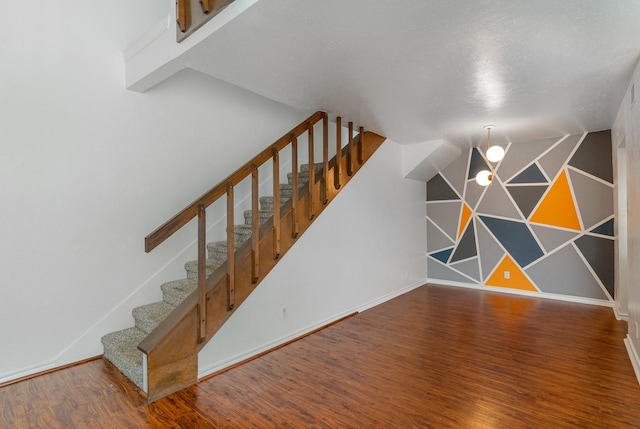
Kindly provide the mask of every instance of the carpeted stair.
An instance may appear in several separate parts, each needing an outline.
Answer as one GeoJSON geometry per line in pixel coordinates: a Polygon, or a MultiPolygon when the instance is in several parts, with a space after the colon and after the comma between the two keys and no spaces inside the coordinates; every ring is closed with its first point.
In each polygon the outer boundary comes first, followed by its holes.
{"type": "MultiPolygon", "coordinates": [[[[197,288],[197,261],[190,261],[185,264],[186,278],[165,283],[161,287],[163,297],[162,301],[134,308],[132,312],[136,326],[104,335],[101,340],[104,347],[104,358],[111,362],[143,391],[143,356],[136,346],[163,320],[170,314],[172,310],[197,288]]],[[[207,246],[208,255],[206,272],[208,276],[225,264],[227,257],[227,241],[210,242],[207,246]]],[[[235,247],[239,246],[251,237],[251,227],[252,211],[248,210],[244,212],[245,225],[235,225],[235,247]]],[[[259,221],[261,225],[273,216],[273,196],[260,197],[259,221]]],[[[292,195],[292,174],[288,173],[288,179],[289,183],[280,185],[280,201],[282,206],[292,195]]],[[[299,167],[299,188],[308,182],[309,170],[308,165],[304,164],[299,167]]],[[[322,172],[322,164],[315,164],[316,172],[322,172]]]]}

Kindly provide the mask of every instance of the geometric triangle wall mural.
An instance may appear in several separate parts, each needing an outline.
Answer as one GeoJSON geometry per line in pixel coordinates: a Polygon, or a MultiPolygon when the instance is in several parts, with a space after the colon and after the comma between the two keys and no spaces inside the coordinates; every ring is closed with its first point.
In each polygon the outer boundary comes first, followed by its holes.
{"type": "Polygon", "coordinates": [[[581,229],[572,194],[568,181],[566,171],[562,171],[559,177],[549,190],[538,207],[534,212],[531,218],[531,222],[571,229],[577,230],[581,229]]]}
{"type": "Polygon", "coordinates": [[[529,291],[537,292],[536,288],[526,276],[523,272],[508,255],[505,255],[503,259],[494,272],[486,282],[488,286],[511,288],[529,291]]]}
{"type": "Polygon", "coordinates": [[[460,238],[470,219],[472,214],[471,210],[467,204],[463,204],[461,215],[459,228],[457,237],[460,238]]]}
{"type": "Polygon", "coordinates": [[[428,249],[428,281],[436,283],[498,287],[508,289],[601,300],[613,298],[613,252],[614,244],[613,193],[610,131],[579,134],[529,142],[501,144],[506,150],[505,158],[498,164],[490,164],[478,148],[467,149],[445,169],[446,176],[436,175],[430,182],[427,194],[427,219],[434,242],[428,249]],[[487,188],[480,187],[474,179],[477,171],[492,166],[495,178],[487,188]]]}

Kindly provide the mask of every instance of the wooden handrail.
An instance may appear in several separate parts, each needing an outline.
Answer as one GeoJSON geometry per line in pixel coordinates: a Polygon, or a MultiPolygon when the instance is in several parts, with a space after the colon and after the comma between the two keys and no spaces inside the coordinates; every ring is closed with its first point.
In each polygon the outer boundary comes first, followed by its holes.
{"type": "Polygon", "coordinates": [[[327,115],[322,112],[317,112],[297,126],[179,213],[147,237],[146,244],[156,246],[193,218],[193,210],[198,218],[198,274],[197,289],[177,306],[137,347],[147,356],[147,393],[149,402],[197,382],[197,353],[242,303],[322,211],[338,192],[352,178],[343,173],[351,167],[351,176],[360,169],[361,164],[356,162],[358,146],[363,149],[362,158],[365,162],[383,142],[385,138],[361,129],[357,138],[351,132],[349,146],[341,147],[340,130],[337,134],[336,156],[328,160],[327,115]],[[205,252],[206,248],[206,207],[226,195],[227,211],[227,262],[207,277],[205,252]],[[251,175],[251,239],[236,247],[236,234],[247,227],[234,226],[234,186],[251,175]],[[269,161],[273,163],[273,215],[261,225],[259,218],[259,167],[269,161]],[[292,149],[292,196],[281,206],[280,187],[280,151],[290,145],[292,149]],[[309,186],[299,187],[298,166],[298,137],[306,132],[309,142],[309,186]],[[322,119],[323,144],[321,169],[316,172],[314,161],[314,125],[322,119]],[[338,186],[328,186],[329,179],[338,177],[338,186]]]}
{"type": "Polygon", "coordinates": [[[221,197],[226,194],[228,183],[236,185],[252,173],[251,166],[253,165],[260,166],[271,158],[273,154],[272,149],[280,151],[289,144],[291,135],[299,136],[306,132],[308,128],[307,123],[316,123],[322,118],[325,113],[320,111],[315,113],[264,150],[217,185],[212,188],[197,199],[177,214],[155,230],[145,238],[145,251],[150,252],[156,247],[198,215],[198,206],[202,204],[207,207],[221,197]]]}

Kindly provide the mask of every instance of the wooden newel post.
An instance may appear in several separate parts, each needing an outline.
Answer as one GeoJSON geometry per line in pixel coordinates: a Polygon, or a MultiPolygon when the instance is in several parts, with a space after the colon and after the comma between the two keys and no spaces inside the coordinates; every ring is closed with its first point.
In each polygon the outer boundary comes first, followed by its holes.
{"type": "Polygon", "coordinates": [[[235,239],[234,216],[234,188],[232,183],[228,183],[227,188],[227,307],[229,311],[233,309],[235,305],[235,239]]]}
{"type": "Polygon", "coordinates": [[[202,342],[206,340],[206,271],[206,210],[204,204],[200,204],[198,207],[198,254],[197,283],[199,294],[198,306],[199,322],[199,342],[202,342]]]}

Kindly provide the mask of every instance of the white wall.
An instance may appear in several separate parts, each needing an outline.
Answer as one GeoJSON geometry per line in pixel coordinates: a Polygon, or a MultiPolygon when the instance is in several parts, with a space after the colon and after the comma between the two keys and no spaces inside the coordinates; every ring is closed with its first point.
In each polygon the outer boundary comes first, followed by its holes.
{"type": "Polygon", "coordinates": [[[160,283],[184,276],[183,259],[172,261],[196,237],[190,227],[148,255],[143,252],[143,237],[307,115],[194,72],[182,72],[144,94],[124,90],[123,48],[164,15],[169,5],[152,0],[95,2],[57,0],[43,3],[9,2],[3,5],[3,16],[10,16],[0,28],[0,202],[0,382],[102,353],[99,337],[106,332],[132,325],[131,307],[160,299],[160,283]]]}
{"type": "MultiPolygon", "coordinates": [[[[637,357],[640,350],[640,264],[636,263],[640,260],[640,168],[640,106],[640,62],[634,73],[622,103],[612,130],[612,142],[625,142],[627,163],[626,167],[627,179],[626,187],[628,208],[627,213],[626,235],[628,244],[627,258],[619,260],[620,268],[624,269],[624,262],[628,263],[628,302],[629,324],[627,343],[637,376],[640,381],[640,362],[637,357]],[[632,86],[635,86],[635,101],[632,105],[631,98],[632,86]]],[[[619,186],[618,191],[624,192],[625,186],[619,186]]],[[[625,225],[618,225],[621,230],[625,225]]]]}
{"type": "Polygon", "coordinates": [[[424,183],[403,178],[402,163],[403,146],[387,140],[326,209],[222,328],[199,354],[199,371],[201,376],[218,370],[352,312],[362,310],[427,282],[424,246],[426,227],[424,205],[424,183]],[[281,318],[281,309],[286,307],[286,318],[281,318]]]}

